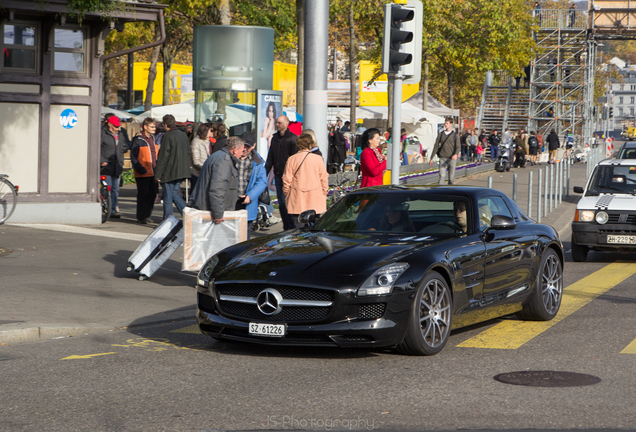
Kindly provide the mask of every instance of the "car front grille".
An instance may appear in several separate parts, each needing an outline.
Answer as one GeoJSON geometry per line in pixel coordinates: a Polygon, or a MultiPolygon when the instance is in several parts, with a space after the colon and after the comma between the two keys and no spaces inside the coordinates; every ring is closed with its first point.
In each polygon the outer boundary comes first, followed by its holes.
{"type": "Polygon", "coordinates": [[[275,315],[266,315],[261,312],[256,305],[240,303],[228,301],[220,301],[220,307],[222,312],[226,314],[243,318],[270,321],[314,321],[324,319],[329,315],[330,307],[291,307],[287,306],[282,308],[281,312],[275,315]]]}
{"type": "Polygon", "coordinates": [[[606,235],[636,235],[636,230],[628,230],[630,229],[622,230],[617,230],[599,229],[599,234],[606,235]]]}
{"type": "Polygon", "coordinates": [[[296,300],[319,301],[333,301],[335,297],[334,291],[316,289],[310,288],[252,284],[230,284],[226,285],[217,285],[217,295],[227,295],[249,297],[257,297],[260,292],[268,288],[273,288],[280,292],[284,299],[296,300]]]}
{"type": "Polygon", "coordinates": [[[314,322],[322,320],[329,316],[335,297],[335,291],[301,287],[257,284],[219,284],[215,287],[219,302],[220,312],[226,315],[243,319],[270,322],[314,322]],[[331,305],[314,305],[310,304],[298,305],[283,305],[280,311],[273,315],[264,314],[255,303],[252,303],[264,289],[272,289],[278,291],[285,301],[294,301],[310,303],[314,302],[331,303],[331,305]]]}
{"type": "Polygon", "coordinates": [[[263,336],[250,335],[248,330],[244,330],[231,328],[224,328],[222,334],[222,335],[233,336],[244,338],[256,339],[275,342],[280,341],[287,343],[289,342],[306,343],[330,343],[331,341],[327,336],[298,334],[287,335],[282,338],[278,338],[263,336]]]}
{"type": "Polygon", "coordinates": [[[381,318],[384,314],[386,307],[386,303],[375,303],[371,304],[367,304],[359,306],[358,317],[360,319],[376,319],[381,318]]]}

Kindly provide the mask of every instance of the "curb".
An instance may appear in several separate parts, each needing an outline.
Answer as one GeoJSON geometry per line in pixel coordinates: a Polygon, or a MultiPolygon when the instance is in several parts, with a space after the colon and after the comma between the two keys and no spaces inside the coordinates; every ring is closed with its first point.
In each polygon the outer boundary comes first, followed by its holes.
{"type": "Polygon", "coordinates": [[[196,306],[190,309],[153,316],[141,318],[128,325],[108,325],[96,323],[86,324],[16,324],[5,326],[0,331],[0,344],[11,344],[63,338],[81,336],[89,334],[110,332],[140,327],[181,321],[195,318],[196,306]]]}

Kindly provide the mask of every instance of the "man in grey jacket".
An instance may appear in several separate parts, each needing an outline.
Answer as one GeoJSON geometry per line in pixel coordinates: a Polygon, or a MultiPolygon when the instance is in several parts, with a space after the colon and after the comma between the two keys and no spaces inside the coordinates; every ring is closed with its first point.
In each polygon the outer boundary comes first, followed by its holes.
{"type": "Polygon", "coordinates": [[[173,201],[181,215],[186,204],[179,192],[181,181],[190,177],[190,144],[186,134],[177,128],[174,116],[170,115],[165,115],[163,119],[164,126],[169,130],[163,136],[159,152],[157,158],[155,172],[155,179],[162,185],[163,215],[164,220],[173,214],[173,201]]]}
{"type": "Polygon", "coordinates": [[[224,212],[235,210],[238,199],[238,159],[243,155],[244,141],[238,137],[227,138],[224,148],[210,155],[203,165],[197,182],[190,199],[189,204],[197,209],[211,211],[213,222],[217,224],[224,221],[224,212]]]}
{"type": "Polygon", "coordinates": [[[439,158],[439,185],[443,185],[447,170],[448,172],[448,185],[454,184],[455,170],[457,158],[461,153],[461,145],[459,135],[453,128],[453,118],[447,117],[444,124],[445,130],[439,133],[436,139],[434,147],[431,154],[430,167],[433,163],[433,158],[436,154],[439,158]]]}

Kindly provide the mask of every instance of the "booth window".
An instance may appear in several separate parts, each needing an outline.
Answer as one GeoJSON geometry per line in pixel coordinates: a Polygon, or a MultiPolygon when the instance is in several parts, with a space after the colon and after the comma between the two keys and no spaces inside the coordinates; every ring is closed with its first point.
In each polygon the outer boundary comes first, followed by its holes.
{"type": "Polygon", "coordinates": [[[3,34],[2,41],[2,45],[3,59],[1,64],[3,72],[8,73],[14,72],[27,73],[37,73],[38,51],[39,46],[38,39],[39,28],[36,24],[12,22],[11,23],[3,22],[2,27],[3,34]]]}
{"type": "Polygon", "coordinates": [[[86,75],[86,50],[85,29],[79,28],[54,28],[54,35],[53,60],[53,67],[55,74],[63,74],[86,75]]]}

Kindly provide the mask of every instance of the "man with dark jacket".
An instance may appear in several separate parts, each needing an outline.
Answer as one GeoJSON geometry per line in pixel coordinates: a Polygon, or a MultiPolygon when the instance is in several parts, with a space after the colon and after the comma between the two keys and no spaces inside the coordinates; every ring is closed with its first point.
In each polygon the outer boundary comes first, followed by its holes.
{"type": "Polygon", "coordinates": [[[224,221],[223,215],[225,211],[234,211],[237,205],[239,181],[238,160],[243,154],[245,142],[238,137],[230,137],[226,142],[225,147],[209,156],[203,165],[197,182],[188,203],[197,209],[210,211],[214,223],[220,223],[224,221]]]}
{"type": "Polygon", "coordinates": [[[111,218],[121,218],[118,209],[118,201],[120,177],[123,171],[124,153],[127,149],[126,140],[121,130],[121,124],[119,119],[115,116],[110,116],[101,131],[101,166],[100,171],[101,175],[106,176],[106,182],[110,185],[112,206],[111,218]]]}
{"type": "Polygon", "coordinates": [[[138,223],[145,224],[152,222],[151,216],[158,190],[158,185],[154,177],[157,160],[157,155],[159,147],[155,140],[154,134],[156,129],[155,122],[150,116],[143,120],[141,133],[133,138],[130,157],[134,172],[137,188],[137,205],[136,214],[138,223]]]}
{"type": "Polygon", "coordinates": [[[289,119],[284,115],[277,118],[276,123],[276,127],[278,132],[273,135],[265,167],[267,175],[273,167],[274,173],[276,190],[279,208],[283,222],[283,228],[286,230],[295,228],[293,221],[287,212],[283,190],[283,182],[282,178],[288,158],[297,152],[296,142],[298,137],[288,129],[289,119]]]}
{"type": "Polygon", "coordinates": [[[548,143],[549,157],[549,163],[551,164],[555,163],[556,158],[557,150],[560,146],[560,142],[555,130],[553,128],[548,136],[547,135],[546,142],[548,143]]]}
{"type": "Polygon", "coordinates": [[[156,162],[155,179],[162,185],[163,215],[164,220],[173,214],[173,201],[181,215],[186,204],[180,194],[180,185],[182,180],[190,177],[190,148],[189,141],[186,134],[177,128],[174,116],[166,114],[163,118],[163,123],[167,130],[162,139],[161,145],[156,162]]]}
{"type": "Polygon", "coordinates": [[[445,130],[439,133],[436,139],[434,147],[431,154],[430,167],[433,163],[433,159],[436,154],[439,158],[439,186],[444,183],[447,170],[448,172],[448,185],[454,184],[455,169],[458,156],[461,154],[461,149],[460,138],[458,134],[453,128],[453,121],[452,117],[447,117],[444,124],[445,130]]]}
{"type": "Polygon", "coordinates": [[[496,161],[498,156],[498,148],[501,141],[501,137],[498,135],[498,131],[494,129],[488,139],[489,145],[490,145],[491,153],[490,157],[492,161],[496,161]]]}

